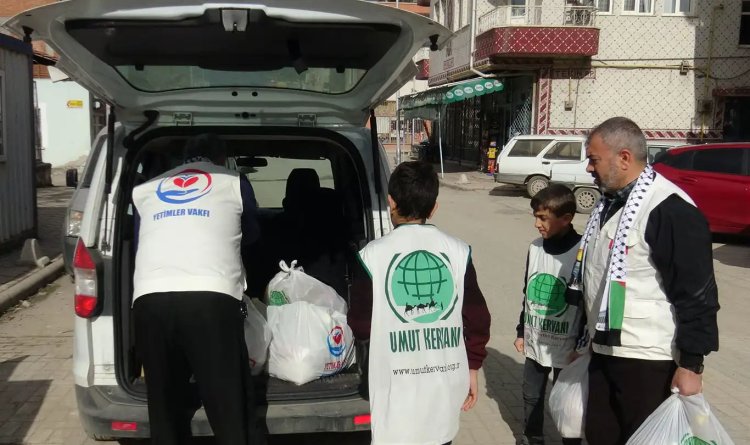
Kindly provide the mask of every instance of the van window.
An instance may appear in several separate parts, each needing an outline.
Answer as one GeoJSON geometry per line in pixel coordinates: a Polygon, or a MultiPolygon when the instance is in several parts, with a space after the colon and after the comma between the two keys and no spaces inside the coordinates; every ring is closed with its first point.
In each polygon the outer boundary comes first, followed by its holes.
{"type": "Polygon", "coordinates": [[[80,188],[90,188],[93,178],[94,172],[96,168],[97,163],[104,146],[107,140],[107,136],[102,136],[96,141],[91,154],[84,168],[80,188]]]}
{"type": "Polygon", "coordinates": [[[544,156],[545,159],[560,160],[581,160],[582,143],[574,141],[567,141],[563,142],[558,142],[544,156]]]}
{"type": "Polygon", "coordinates": [[[287,180],[292,170],[300,168],[314,169],[317,173],[322,187],[335,189],[331,161],[325,158],[315,159],[299,159],[276,157],[258,157],[267,161],[267,166],[253,167],[250,172],[243,172],[252,184],[259,208],[281,208],[283,200],[286,194],[286,186],[287,180]]]}
{"type": "Polygon", "coordinates": [[[514,145],[508,155],[508,157],[537,157],[549,144],[551,140],[546,140],[518,139],[514,145]]]}
{"type": "Polygon", "coordinates": [[[696,150],[694,157],[692,170],[715,173],[739,175],[743,174],[742,168],[743,164],[743,150],[732,148],[720,149],[696,150]]]}

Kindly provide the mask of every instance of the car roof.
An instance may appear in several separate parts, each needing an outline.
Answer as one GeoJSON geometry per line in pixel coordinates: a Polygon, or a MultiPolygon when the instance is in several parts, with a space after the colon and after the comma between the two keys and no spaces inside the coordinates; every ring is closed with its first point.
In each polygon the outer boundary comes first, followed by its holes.
{"type": "Polygon", "coordinates": [[[685,145],[669,149],[668,152],[671,155],[676,155],[684,152],[698,150],[724,149],[729,148],[750,149],[750,142],[727,142],[723,143],[696,144],[692,145],[685,145]]]}

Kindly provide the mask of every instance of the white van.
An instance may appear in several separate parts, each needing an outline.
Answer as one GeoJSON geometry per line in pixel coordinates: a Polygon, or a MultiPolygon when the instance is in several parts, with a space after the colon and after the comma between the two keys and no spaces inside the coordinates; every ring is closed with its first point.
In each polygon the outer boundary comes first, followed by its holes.
{"type": "Polygon", "coordinates": [[[584,161],[586,151],[582,148],[586,138],[582,136],[564,136],[530,135],[513,137],[504,147],[497,160],[497,172],[495,176],[495,182],[524,186],[529,196],[532,197],[541,190],[547,187],[551,176],[552,165],[560,162],[571,161],[584,161]]]}
{"type": "MultiPolygon", "coordinates": [[[[577,211],[580,213],[591,213],[599,200],[601,194],[598,187],[595,185],[593,176],[586,171],[588,160],[584,158],[584,160],[580,161],[559,162],[552,165],[550,180],[551,183],[561,183],[573,190],[576,198],[577,211]]],[[[648,153],[648,162],[651,163],[670,148],[683,145],[683,142],[663,141],[647,141],[648,153]]]]}
{"type": "MultiPolygon", "coordinates": [[[[230,165],[253,181],[260,209],[261,240],[243,255],[250,278],[248,293],[257,293],[268,276],[267,265],[289,251],[305,254],[305,240],[319,241],[328,236],[344,237],[343,248],[329,254],[346,259],[323,271],[349,301],[358,297],[349,293],[346,250],[354,251],[391,230],[386,198],[389,167],[378,141],[373,109],[417,73],[411,57],[424,45],[436,49],[445,43],[451,32],[428,18],[371,2],[348,0],[261,0],[249,3],[233,0],[212,3],[196,0],[73,0],[55,3],[20,14],[5,23],[13,32],[46,42],[60,57],[57,67],[111,105],[104,155],[98,157],[84,209],[73,265],[75,277],[74,380],[80,416],[87,434],[96,438],[147,438],[149,431],[145,386],[134,344],[131,311],[134,230],[131,197],[133,187],[182,163],[187,139],[211,131],[227,142],[230,165]],[[312,202],[306,231],[272,237],[287,194],[308,188],[304,183],[288,184],[287,178],[314,176],[319,176],[320,200],[312,202]]],[[[338,375],[301,386],[267,377],[258,381],[260,413],[270,433],[369,430],[369,405],[366,398],[367,343],[356,343],[358,365],[338,375]]],[[[192,427],[195,435],[212,434],[204,412],[197,405],[192,427]]]]}

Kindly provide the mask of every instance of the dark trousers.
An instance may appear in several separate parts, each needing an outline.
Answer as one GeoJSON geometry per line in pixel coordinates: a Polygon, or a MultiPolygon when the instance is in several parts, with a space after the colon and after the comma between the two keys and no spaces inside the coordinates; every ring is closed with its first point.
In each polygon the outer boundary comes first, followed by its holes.
{"type": "Polygon", "coordinates": [[[189,443],[191,435],[190,424],[195,409],[189,380],[194,376],[200,397],[218,445],[242,445],[255,444],[258,437],[256,425],[253,388],[243,330],[243,318],[240,301],[227,295],[209,292],[174,292],[144,295],[135,301],[134,308],[136,348],[144,367],[148,399],[148,409],[152,443],[160,445],[183,445],[189,443]]]}
{"type": "MultiPolygon", "coordinates": [[[[524,441],[529,445],[544,445],[544,433],[543,431],[545,394],[550,373],[553,372],[553,383],[556,381],[561,369],[542,366],[532,359],[526,358],[524,369],[523,391],[524,407],[524,419],[525,423],[524,432],[524,441]]],[[[563,444],[568,445],[576,445],[581,443],[581,439],[569,439],[563,438],[563,444]]]]}
{"type": "Polygon", "coordinates": [[[586,440],[591,445],[623,445],[645,420],[670,394],[671,383],[677,365],[672,360],[664,361],[644,360],[615,357],[593,353],[589,371],[589,393],[586,423],[586,440]]]}

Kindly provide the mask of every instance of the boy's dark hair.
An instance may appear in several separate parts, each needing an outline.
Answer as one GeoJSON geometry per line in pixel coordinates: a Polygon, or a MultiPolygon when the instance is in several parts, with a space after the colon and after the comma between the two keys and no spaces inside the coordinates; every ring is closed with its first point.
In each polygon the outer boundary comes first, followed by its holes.
{"type": "Polygon", "coordinates": [[[417,219],[427,219],[434,207],[438,196],[439,184],[438,177],[432,165],[422,161],[412,161],[399,164],[391,174],[388,186],[388,192],[397,205],[398,214],[404,218],[417,219]]]}
{"type": "Polygon", "coordinates": [[[558,217],[568,214],[575,215],[576,209],[576,202],[574,194],[569,188],[561,184],[551,184],[536,194],[531,201],[531,207],[535,212],[540,210],[547,209],[558,217]]]}

